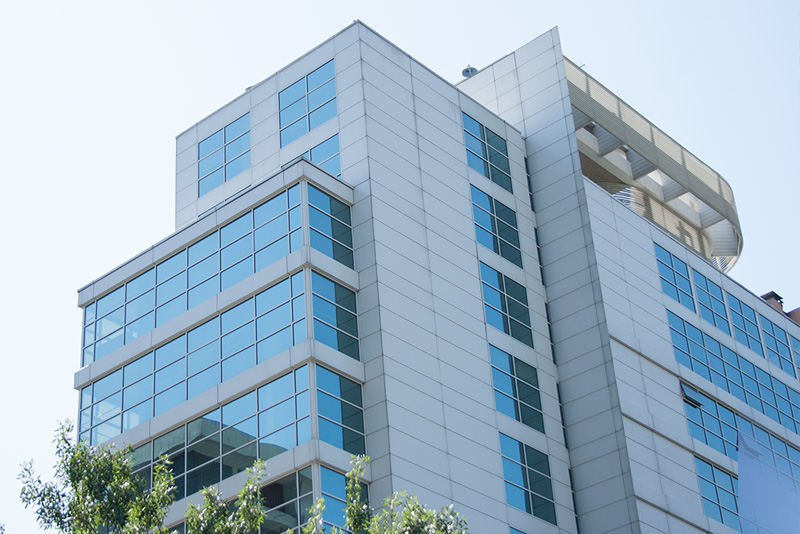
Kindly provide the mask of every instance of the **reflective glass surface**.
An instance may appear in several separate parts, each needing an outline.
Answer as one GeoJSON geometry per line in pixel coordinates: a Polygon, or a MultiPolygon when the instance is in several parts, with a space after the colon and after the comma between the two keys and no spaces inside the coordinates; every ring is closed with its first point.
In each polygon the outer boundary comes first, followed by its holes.
{"type": "Polygon", "coordinates": [[[731,334],[724,299],[723,292],[720,286],[707,278],[693,268],[692,272],[700,313],[703,318],[711,324],[716,326],[729,335],[731,334]]]}
{"type": "Polygon", "coordinates": [[[361,402],[361,386],[357,383],[341,376],[321,366],[316,366],[317,382],[317,407],[319,415],[319,432],[321,440],[343,449],[352,454],[356,455],[365,453],[365,447],[363,409],[361,402]]]}
{"type": "Polygon", "coordinates": [[[94,443],[95,434],[88,434],[92,428],[103,424],[106,439],[167,410],[237,374],[244,371],[305,339],[305,317],[303,272],[302,270],[154,350],[84,389],[86,398],[93,401],[82,403],[81,409],[91,409],[98,416],[79,421],[79,434],[94,443]],[[119,403],[128,419],[104,421],[120,412],[119,403]],[[113,394],[121,393],[121,400],[113,394]]]}
{"type": "Polygon", "coordinates": [[[321,124],[335,116],[337,112],[334,61],[331,60],[283,90],[279,92],[279,114],[281,147],[285,146],[321,124]]]}
{"type": "Polygon", "coordinates": [[[490,325],[510,335],[528,346],[533,347],[532,335],[526,290],[523,286],[483,263],[480,263],[480,271],[482,283],[482,290],[486,320],[490,325]]]}
{"type": "Polygon", "coordinates": [[[535,368],[515,357],[491,345],[490,350],[494,391],[497,410],[539,431],[544,433],[544,425],[540,394],[538,387],[538,374],[535,368]]]}
{"type": "Polygon", "coordinates": [[[471,193],[476,234],[478,242],[520,267],[522,267],[522,261],[516,215],[513,210],[471,185],[471,193]]]}
{"type": "Polygon", "coordinates": [[[310,240],[311,247],[317,249],[348,267],[354,268],[353,257],[352,229],[350,225],[350,208],[344,203],[314,186],[309,184],[308,189],[309,204],[310,240]]]}
{"type": "Polygon", "coordinates": [[[198,144],[198,196],[202,196],[243,171],[250,167],[250,130],[249,112],[205,139],[198,144]]]}
{"type": "Polygon", "coordinates": [[[301,240],[300,185],[297,184],[184,249],[84,308],[83,366],[93,362],[233,285],[293,251],[301,240]]]}
{"type": "Polygon", "coordinates": [[[727,293],[728,307],[734,328],[734,336],[738,342],[744,345],[760,355],[764,356],[759,329],[755,312],[751,307],[745,304],[729,293],[727,293]]]}
{"type": "Polygon", "coordinates": [[[785,331],[764,316],[760,314],[760,320],[767,357],[774,364],[782,369],[793,377],[796,377],[795,366],[789,344],[789,340],[785,331]]]}
{"type": "Polygon", "coordinates": [[[500,439],[503,469],[506,491],[506,499],[508,504],[551,523],[556,525],[555,507],[553,497],[552,483],[550,475],[549,462],[547,455],[504,434],[500,433],[500,439]]]}
{"type": "Polygon", "coordinates": [[[469,166],[510,192],[512,192],[507,146],[506,141],[501,137],[487,128],[465,113],[462,113],[462,120],[464,128],[464,137],[467,150],[467,161],[469,166]]]}
{"type": "Polygon", "coordinates": [[[695,465],[698,476],[698,483],[705,515],[732,528],[740,531],[737,502],[738,486],[737,478],[717,467],[695,456],[695,465]]]}
{"type": "Polygon", "coordinates": [[[314,337],[319,341],[357,360],[359,359],[358,338],[358,330],[355,300],[355,293],[340,284],[312,271],[313,312],[314,320],[314,337]]]}
{"type": "Polygon", "coordinates": [[[654,243],[658,269],[660,277],[663,292],[693,311],[695,311],[694,298],[687,264],[673,255],[664,248],[659,245],[654,243]]]}
{"type": "MultiPolygon", "coordinates": [[[[217,482],[247,469],[258,459],[269,459],[308,440],[309,411],[307,366],[303,366],[289,373],[143,445],[134,451],[141,470],[149,475],[151,466],[163,454],[167,454],[172,462],[171,470],[176,479],[176,497],[179,499],[197,492],[203,487],[217,482]],[[285,405],[291,408],[276,412],[275,407],[285,405]]],[[[310,492],[310,481],[303,481],[302,487],[310,492]]]]}
{"type": "Polygon", "coordinates": [[[667,310],[667,314],[675,357],[678,362],[782,425],[794,433],[800,433],[800,393],[764,371],[699,329],[667,310]]]}
{"type": "Polygon", "coordinates": [[[751,445],[755,448],[761,462],[775,469],[776,476],[784,487],[793,488],[795,492],[800,491],[800,449],[753,423],[687,384],[682,384],[685,410],[691,435],[734,460],[738,462],[738,434],[741,433],[752,438],[751,445]]]}

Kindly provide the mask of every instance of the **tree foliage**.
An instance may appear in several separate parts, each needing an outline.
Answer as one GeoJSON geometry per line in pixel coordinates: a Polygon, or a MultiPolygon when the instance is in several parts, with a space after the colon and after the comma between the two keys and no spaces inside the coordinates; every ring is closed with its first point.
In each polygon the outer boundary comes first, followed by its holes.
{"type": "Polygon", "coordinates": [[[129,449],[113,449],[109,447],[94,447],[83,441],[75,443],[73,426],[68,421],[60,425],[55,438],[57,460],[54,481],[45,482],[35,472],[31,462],[24,463],[20,477],[22,482],[21,499],[26,507],[33,507],[40,525],[45,529],[54,528],[66,534],[95,534],[102,528],[109,534],[137,534],[149,532],[164,533],[163,521],[173,500],[173,478],[168,466],[163,463],[155,467],[153,489],[147,490],[144,481],[132,474],[132,466],[128,459],[129,449]]]}
{"type": "MultiPolygon", "coordinates": [[[[91,446],[84,441],[75,442],[72,424],[67,421],[60,426],[55,439],[57,460],[54,481],[46,482],[35,472],[31,462],[24,464],[20,478],[23,484],[21,498],[26,507],[33,507],[40,525],[45,529],[54,528],[65,534],[147,534],[168,534],[162,524],[174,500],[174,480],[166,456],[153,466],[153,487],[147,488],[145,482],[132,472],[129,449],[115,449],[109,446],[91,446]]],[[[351,532],[373,534],[467,534],[466,521],[452,506],[436,511],[421,505],[416,497],[397,491],[385,500],[380,510],[372,510],[363,497],[361,480],[369,460],[365,455],[353,458],[353,467],[347,475],[346,493],[345,526],[351,532]]],[[[249,471],[249,477],[234,502],[225,501],[217,489],[208,487],[201,490],[203,501],[200,506],[190,505],[186,515],[186,530],[191,534],[243,534],[256,531],[267,516],[261,501],[260,488],[265,466],[259,460],[249,471]]],[[[309,511],[311,518],[303,529],[303,534],[322,534],[324,530],[323,519],[324,501],[320,498],[309,511]]],[[[342,530],[334,527],[331,534],[342,534],[342,530]]],[[[0,534],[5,530],[0,523],[0,534]]]]}
{"type": "MultiPolygon", "coordinates": [[[[437,511],[427,508],[419,503],[417,497],[409,495],[403,491],[395,492],[384,500],[382,508],[378,511],[373,511],[367,502],[363,501],[360,480],[369,461],[367,456],[357,456],[352,461],[353,468],[347,474],[345,527],[352,532],[374,534],[467,534],[467,527],[465,518],[455,511],[452,504],[437,511]]],[[[319,499],[309,511],[311,518],[303,530],[303,534],[322,534],[324,530],[322,515],[325,507],[323,499],[319,499]]],[[[331,534],[342,534],[342,530],[334,527],[331,534]]]]}
{"type": "Polygon", "coordinates": [[[266,519],[266,514],[261,505],[260,488],[264,472],[263,462],[259,460],[254,464],[249,477],[240,491],[235,502],[231,503],[224,500],[218,490],[212,487],[207,487],[202,490],[203,500],[202,506],[190,505],[186,515],[186,523],[187,531],[192,534],[243,534],[257,531],[259,526],[266,519]]]}

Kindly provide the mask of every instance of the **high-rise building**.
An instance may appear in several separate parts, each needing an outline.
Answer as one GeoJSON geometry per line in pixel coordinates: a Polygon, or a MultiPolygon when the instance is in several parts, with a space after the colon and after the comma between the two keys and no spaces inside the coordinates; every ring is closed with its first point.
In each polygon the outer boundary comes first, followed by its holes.
{"type": "Polygon", "coordinates": [[[340,524],[344,479],[352,454],[366,453],[373,459],[364,479],[373,503],[402,488],[434,507],[453,502],[476,534],[562,532],[767,532],[769,519],[744,512],[755,486],[736,489],[747,443],[760,460],[763,495],[800,484],[800,327],[782,311],[777,294],[758,297],[725,275],[743,250],[733,191],[722,177],[561,54],[557,30],[552,30],[454,86],[358,21],[177,136],[175,233],[78,291],[84,313],[82,362],[74,383],[80,393],[79,436],[90,441],[132,445],[136,470],[148,478],[153,462],[166,453],[172,460],[179,498],[167,521],[174,526],[206,484],[232,496],[256,458],[265,459],[270,474],[262,492],[270,517],[262,533],[300,527],[314,498],[325,496],[327,522],[340,524]]]}

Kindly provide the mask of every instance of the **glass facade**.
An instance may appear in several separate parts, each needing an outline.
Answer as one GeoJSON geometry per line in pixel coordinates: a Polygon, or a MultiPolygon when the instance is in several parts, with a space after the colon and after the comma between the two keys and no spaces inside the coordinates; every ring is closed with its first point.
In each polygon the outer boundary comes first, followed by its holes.
{"type": "Polygon", "coordinates": [[[239,174],[250,166],[250,123],[249,112],[198,143],[198,196],[202,196],[239,174]]]}
{"type": "Polygon", "coordinates": [[[487,323],[531,347],[533,346],[530,315],[525,287],[481,262],[480,271],[485,314],[487,323]]]}
{"type": "Polygon", "coordinates": [[[510,175],[510,168],[507,148],[507,144],[504,138],[498,135],[465,113],[462,113],[467,160],[468,165],[508,191],[512,193],[512,183],[510,175]]]}
{"type": "MultiPolygon", "coordinates": [[[[360,404],[362,386],[320,366],[302,366],[161,436],[136,448],[132,454],[134,470],[150,484],[153,464],[166,454],[172,463],[171,468],[176,480],[176,497],[180,499],[247,469],[258,459],[266,460],[309,440],[312,433],[310,411],[309,372],[315,372],[318,385],[315,395],[319,414],[317,422],[321,439],[354,454],[364,454],[363,411],[360,404]],[[343,424],[362,428],[362,435],[342,441],[343,424]],[[338,418],[338,442],[330,437],[337,434],[330,426],[338,418]],[[336,393],[357,402],[357,406],[335,397],[336,393]]],[[[298,517],[302,518],[312,502],[303,498],[312,488],[304,485],[308,491],[271,494],[271,499],[262,492],[267,508],[295,511],[290,515],[295,523],[282,528],[298,526],[298,517]],[[303,506],[299,511],[297,502],[287,504],[292,498],[303,506]]],[[[306,478],[310,485],[310,469],[306,478]]]]}
{"type": "Polygon", "coordinates": [[[476,237],[478,242],[518,266],[522,268],[522,260],[516,215],[513,210],[471,185],[471,197],[473,205],[473,216],[475,224],[476,237]]]}
{"type": "Polygon", "coordinates": [[[172,463],[171,467],[176,483],[176,497],[180,499],[247,469],[258,459],[269,459],[310,439],[308,367],[303,366],[205,414],[139,447],[133,452],[135,469],[148,480],[152,472],[152,464],[166,454],[172,463]]]}
{"type": "Polygon", "coordinates": [[[349,267],[353,268],[352,232],[349,206],[314,186],[303,182],[281,192],[260,205],[163,261],[102,297],[85,306],[82,363],[88,365],[193,307],[293,252],[303,246],[302,211],[307,210],[310,223],[311,246],[349,267]],[[309,202],[300,202],[303,187],[309,202]]]}
{"type": "Polygon", "coordinates": [[[315,272],[312,272],[313,309],[314,325],[314,338],[323,343],[357,360],[359,359],[358,330],[355,293],[349,289],[315,272]]]}
{"type": "Polygon", "coordinates": [[[319,436],[322,441],[329,443],[354,455],[365,454],[364,418],[361,391],[361,386],[357,383],[328,370],[323,367],[317,366],[317,406],[319,417],[319,436]]]}
{"type": "Polygon", "coordinates": [[[309,184],[308,191],[310,235],[310,243],[311,247],[322,252],[346,266],[352,269],[354,266],[352,232],[350,207],[319,189],[309,184]]]}
{"type": "Polygon", "coordinates": [[[721,287],[701,274],[697,271],[693,269],[692,274],[698,302],[700,314],[704,319],[724,332],[729,335],[731,333],[726,310],[723,293],[721,287]]]}
{"type": "Polygon", "coordinates": [[[704,511],[707,516],[736,530],[740,530],[737,505],[738,483],[737,478],[702,459],[695,457],[695,465],[698,476],[698,482],[704,511]]]}
{"type": "Polygon", "coordinates": [[[335,116],[337,112],[334,61],[331,60],[280,92],[279,97],[280,144],[282,148],[335,116]]]}
{"type": "Polygon", "coordinates": [[[768,359],[777,366],[793,377],[796,377],[795,368],[789,344],[789,340],[785,331],[773,323],[763,315],[760,315],[761,326],[768,359]]]}
{"type": "Polygon", "coordinates": [[[781,480],[782,485],[800,490],[800,449],[753,423],[687,384],[682,384],[685,399],[684,404],[691,435],[734,460],[738,462],[738,433],[752,438],[751,442],[763,464],[773,468],[781,480]]]}
{"type": "Polygon", "coordinates": [[[550,476],[549,460],[547,455],[504,434],[500,433],[500,440],[506,492],[506,500],[508,504],[555,525],[556,523],[555,508],[553,497],[552,482],[550,476]]]}
{"type": "Polygon", "coordinates": [[[755,312],[751,307],[743,303],[738,299],[729,293],[727,293],[728,305],[734,329],[734,336],[738,342],[748,347],[755,352],[762,356],[764,355],[762,347],[759,329],[755,312]]]}
{"type": "Polygon", "coordinates": [[[304,284],[304,276],[302,271],[273,285],[262,292],[198,326],[82,389],[79,428],[80,436],[94,444],[105,441],[266,360],[284,350],[306,339],[304,284]]]}
{"type": "Polygon", "coordinates": [[[494,392],[496,407],[498,411],[540,432],[544,432],[544,424],[538,380],[538,374],[535,368],[521,360],[491,345],[490,351],[494,392]]]}
{"type": "Polygon", "coordinates": [[[794,433],[800,433],[800,393],[753,364],[713,338],[671,312],[667,310],[675,357],[678,362],[787,428],[794,433]]]}
{"type": "Polygon", "coordinates": [[[654,243],[658,269],[660,277],[663,292],[693,311],[695,311],[694,301],[690,276],[687,264],[673,255],[664,248],[654,243]]]}

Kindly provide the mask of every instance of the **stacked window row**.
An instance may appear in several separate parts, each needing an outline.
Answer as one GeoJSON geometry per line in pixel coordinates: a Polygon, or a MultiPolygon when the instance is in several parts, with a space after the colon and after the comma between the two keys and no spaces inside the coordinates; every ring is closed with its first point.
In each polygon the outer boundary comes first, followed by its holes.
{"type": "Polygon", "coordinates": [[[303,272],[299,272],[156,349],[81,390],[80,436],[94,444],[102,442],[143,422],[201,393],[306,339],[304,284],[303,272]]]}
{"type": "Polygon", "coordinates": [[[668,310],[667,312],[675,357],[678,362],[787,428],[793,432],[800,434],[800,393],[770,375],[716,340],[668,310]]]}
{"type": "Polygon", "coordinates": [[[335,116],[337,112],[334,61],[330,61],[310,73],[280,92],[278,96],[279,104],[280,139],[281,148],[285,146],[335,116]]]}
{"type": "Polygon", "coordinates": [[[707,516],[732,528],[741,531],[739,523],[737,500],[738,490],[738,482],[737,478],[700,458],[695,457],[695,463],[704,512],[707,516]]]}
{"type": "Polygon", "coordinates": [[[512,193],[512,185],[506,140],[495,133],[462,111],[462,117],[468,165],[508,191],[512,193]]]}
{"type": "MultiPolygon", "coordinates": [[[[305,340],[307,336],[305,274],[301,271],[277,283],[258,294],[84,388],[81,393],[80,437],[94,444],[101,443],[187,400],[305,340]]],[[[312,271],[311,276],[315,317],[313,335],[318,340],[357,359],[358,354],[355,294],[348,289],[312,271]],[[356,338],[342,332],[339,337],[347,337],[346,344],[330,333],[341,330],[354,331],[356,338]]]]}
{"type": "Polygon", "coordinates": [[[198,145],[198,197],[203,195],[239,174],[251,166],[250,151],[250,127],[249,112],[201,141],[198,145]]]}
{"type": "Polygon", "coordinates": [[[300,248],[303,243],[301,224],[303,218],[301,197],[305,188],[310,224],[311,246],[352,268],[352,229],[350,223],[350,207],[310,184],[306,188],[297,184],[222,227],[85,307],[82,364],[88,365],[124,345],[300,248]]]}
{"type": "MultiPolygon", "coordinates": [[[[132,454],[135,472],[150,482],[153,464],[163,455],[169,456],[176,483],[176,498],[182,498],[247,469],[258,459],[266,460],[309,440],[312,432],[310,415],[309,366],[304,366],[282,376],[135,449],[132,454]]],[[[337,403],[347,403],[347,408],[339,408],[340,414],[346,414],[346,423],[363,429],[363,409],[361,403],[360,385],[321,367],[316,367],[317,377],[326,385],[340,383],[339,392],[347,391],[349,402],[325,393],[319,388],[316,393],[317,405],[320,415],[323,410],[330,416],[336,412],[337,403]]],[[[319,437],[323,441],[339,447],[343,441],[349,446],[345,450],[354,454],[364,454],[364,434],[343,440],[344,427],[340,425],[335,428],[322,424],[320,418],[319,437]]]]}
{"type": "Polygon", "coordinates": [[[547,455],[504,434],[500,433],[500,441],[506,493],[506,500],[508,504],[553,524],[556,524],[555,508],[549,462],[547,455]]]}
{"type": "MultiPolygon", "coordinates": [[[[764,347],[766,347],[766,355],[771,362],[793,377],[797,377],[800,370],[800,340],[788,335],[785,330],[768,319],[764,315],[756,314],[755,310],[731,294],[727,292],[727,306],[722,288],[692,268],[692,274],[700,315],[708,322],[729,335],[733,335],[739,343],[749,348],[761,356],[765,356],[764,347]]],[[[663,292],[695,312],[692,288],[687,264],[680,260],[656,243],[655,248],[663,292]]]]}
{"type": "Polygon", "coordinates": [[[544,421],[542,411],[537,369],[519,359],[491,345],[490,350],[494,391],[497,410],[506,415],[540,432],[544,432],[544,421]]]}
{"type": "Polygon", "coordinates": [[[487,323],[533,348],[533,343],[529,308],[526,288],[513,280],[485,264],[480,262],[480,272],[485,314],[487,323]]]}
{"type": "Polygon", "coordinates": [[[779,478],[784,479],[784,487],[793,487],[800,491],[800,450],[791,444],[770,433],[690,386],[682,384],[684,395],[684,406],[691,435],[734,460],[738,462],[738,433],[751,437],[761,462],[775,469],[779,478]]]}
{"type": "MultiPolygon", "coordinates": [[[[299,471],[295,472],[263,486],[260,491],[263,507],[268,516],[255,534],[284,534],[288,531],[294,534],[299,534],[310,518],[308,511],[313,504],[313,467],[309,466],[299,471]]],[[[334,526],[344,529],[344,497],[346,489],[346,476],[324,466],[320,466],[320,493],[325,499],[326,507],[322,518],[328,531],[334,526]]],[[[170,532],[178,534],[186,534],[185,523],[169,527],[170,532]]],[[[362,484],[362,490],[366,503],[367,486],[362,484]]]]}
{"type": "Polygon", "coordinates": [[[515,211],[471,185],[471,195],[473,206],[473,212],[477,241],[481,244],[518,266],[522,268],[522,259],[516,215],[515,211]]]}

